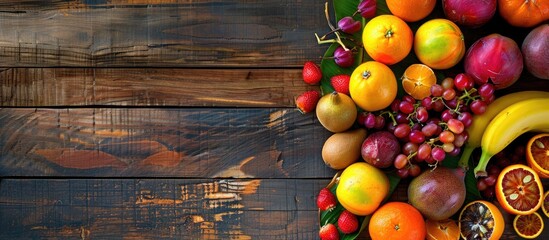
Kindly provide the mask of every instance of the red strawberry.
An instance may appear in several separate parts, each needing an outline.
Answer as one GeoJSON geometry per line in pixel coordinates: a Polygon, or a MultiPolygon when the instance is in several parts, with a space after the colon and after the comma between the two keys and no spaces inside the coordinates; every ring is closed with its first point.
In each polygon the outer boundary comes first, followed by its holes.
{"type": "Polygon", "coordinates": [[[318,208],[322,211],[331,210],[336,207],[337,202],[336,199],[335,195],[327,188],[322,188],[324,189],[321,189],[317,197],[317,204],[318,208]]]}
{"type": "Polygon", "coordinates": [[[302,73],[303,79],[307,84],[312,84],[310,85],[318,84],[322,78],[322,73],[320,68],[318,65],[311,61],[307,61],[304,65],[302,73]]]}
{"type": "Polygon", "coordinates": [[[322,240],[339,240],[339,233],[335,225],[331,223],[328,223],[320,228],[319,232],[319,236],[321,239],[322,240]]]}
{"type": "Polygon", "coordinates": [[[347,210],[344,210],[340,215],[338,219],[338,224],[337,222],[340,231],[346,234],[349,234],[355,232],[358,228],[358,221],[357,216],[347,210]]]}
{"type": "Polygon", "coordinates": [[[312,91],[307,91],[302,93],[301,95],[296,98],[295,102],[297,107],[300,111],[300,112],[304,114],[307,113],[314,111],[318,102],[320,98],[321,97],[319,92],[314,90],[310,90],[312,91]]]}
{"type": "Polygon", "coordinates": [[[350,76],[346,74],[338,74],[340,75],[335,75],[331,77],[330,81],[333,88],[338,92],[349,95],[349,88],[350,76]]]}

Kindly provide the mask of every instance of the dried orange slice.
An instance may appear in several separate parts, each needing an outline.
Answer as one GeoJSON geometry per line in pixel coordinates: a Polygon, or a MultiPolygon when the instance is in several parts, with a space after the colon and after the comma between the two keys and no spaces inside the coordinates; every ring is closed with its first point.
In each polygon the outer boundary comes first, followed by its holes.
{"type": "Polygon", "coordinates": [[[413,97],[418,100],[421,100],[426,97],[430,96],[430,89],[432,85],[436,84],[437,79],[434,72],[431,68],[426,65],[422,64],[412,64],[406,69],[401,79],[403,88],[405,92],[413,97]]]}
{"type": "Polygon", "coordinates": [[[505,222],[502,214],[495,204],[484,200],[477,200],[469,203],[463,208],[459,216],[458,224],[461,236],[465,239],[500,239],[503,233],[505,226],[505,222]]]}
{"type": "Polygon", "coordinates": [[[547,191],[544,195],[543,197],[542,210],[546,217],[547,216],[549,219],[549,191],[547,191]]]}
{"type": "Polygon", "coordinates": [[[540,178],[532,168],[522,164],[516,164],[505,167],[500,173],[497,180],[495,190],[497,199],[502,208],[510,214],[519,215],[527,215],[536,211],[541,207],[543,195],[544,192],[540,178]]]}
{"type": "Polygon", "coordinates": [[[544,223],[542,217],[536,212],[526,215],[516,215],[513,222],[513,226],[516,232],[520,237],[528,239],[533,239],[539,236],[542,232],[544,228],[544,223]]]}
{"type": "Polygon", "coordinates": [[[532,137],[528,142],[526,148],[526,157],[528,165],[538,173],[539,177],[544,178],[549,178],[549,133],[541,133],[543,134],[538,134],[532,137]]]}
{"type": "Polygon", "coordinates": [[[427,240],[456,240],[460,238],[460,231],[457,222],[451,219],[437,221],[429,219],[426,219],[425,223],[426,227],[427,236],[426,237],[427,240]]]}

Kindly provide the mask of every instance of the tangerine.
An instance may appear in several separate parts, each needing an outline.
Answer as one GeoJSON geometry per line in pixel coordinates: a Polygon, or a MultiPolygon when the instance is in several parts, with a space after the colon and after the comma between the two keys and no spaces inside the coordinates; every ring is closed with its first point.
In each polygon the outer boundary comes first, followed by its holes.
{"type": "Polygon", "coordinates": [[[466,49],[464,41],[464,37],[459,27],[451,21],[446,19],[432,19],[421,25],[416,32],[414,40],[414,51],[419,60],[424,64],[434,69],[447,69],[456,65],[463,57],[466,49]]]}
{"type": "Polygon", "coordinates": [[[516,215],[513,222],[513,226],[517,234],[521,237],[527,239],[533,239],[539,236],[542,232],[544,228],[544,222],[541,216],[536,212],[531,213],[533,214],[523,215],[516,215]]]}
{"type": "Polygon", "coordinates": [[[427,235],[426,238],[428,240],[456,240],[460,238],[460,232],[457,224],[454,220],[450,219],[437,221],[428,219],[427,218],[425,222],[427,235]]]}
{"type": "Polygon", "coordinates": [[[498,0],[498,10],[500,15],[510,24],[514,26],[521,27],[532,27],[544,21],[549,19],[549,1],[539,1],[511,0],[498,0]]]}
{"type": "Polygon", "coordinates": [[[406,93],[410,95],[417,100],[421,100],[431,95],[430,89],[432,85],[436,84],[437,79],[434,72],[431,68],[426,65],[422,64],[411,64],[405,71],[401,79],[403,88],[406,93]]]}
{"type": "Polygon", "coordinates": [[[401,18],[403,20],[409,22],[413,22],[418,21],[428,16],[433,10],[436,4],[436,0],[386,0],[387,7],[388,7],[390,12],[394,15],[401,18]]]}
{"type": "Polygon", "coordinates": [[[497,199],[502,208],[510,214],[519,215],[525,215],[530,214],[538,210],[543,202],[543,189],[541,181],[536,172],[528,166],[521,164],[514,164],[506,167],[501,171],[496,182],[495,191],[497,199]]]}
{"type": "Polygon", "coordinates": [[[549,178],[549,133],[541,133],[543,134],[538,134],[532,137],[528,142],[526,148],[526,159],[529,166],[537,172],[540,178],[549,178]]]}
{"type": "Polygon", "coordinates": [[[370,164],[363,162],[355,162],[342,171],[336,191],[336,195],[338,200],[343,207],[352,213],[359,216],[364,216],[373,213],[387,196],[389,192],[389,181],[385,173],[370,164]]]}
{"type": "Polygon", "coordinates": [[[401,19],[393,15],[380,15],[370,20],[364,27],[362,36],[364,48],[370,57],[375,60],[388,65],[391,65],[399,62],[409,54],[413,45],[413,33],[409,26],[401,19]]]}
{"type": "Polygon", "coordinates": [[[375,111],[383,109],[389,106],[397,96],[397,85],[396,78],[392,70],[384,64],[376,61],[368,61],[358,66],[352,73],[349,85],[349,89],[350,95],[356,105],[366,111],[375,111]]]}
{"type": "Polygon", "coordinates": [[[426,235],[426,231],[425,222],[422,215],[416,208],[409,204],[404,202],[388,202],[379,208],[371,217],[369,224],[369,232],[371,239],[375,240],[378,239],[388,240],[397,239],[407,239],[412,240],[416,239],[421,240],[425,239],[426,235]]]}

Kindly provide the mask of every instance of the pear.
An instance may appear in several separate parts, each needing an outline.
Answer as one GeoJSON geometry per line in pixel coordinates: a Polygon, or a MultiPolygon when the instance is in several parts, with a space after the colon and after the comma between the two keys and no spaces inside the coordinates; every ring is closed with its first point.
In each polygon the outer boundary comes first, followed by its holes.
{"type": "Polygon", "coordinates": [[[360,158],[361,154],[361,147],[363,142],[366,138],[367,132],[365,128],[358,128],[353,130],[348,130],[344,132],[332,134],[325,142],[322,149],[322,157],[326,165],[333,169],[338,170],[343,169],[355,162],[360,158]]]}
{"type": "Polygon", "coordinates": [[[321,97],[317,104],[316,111],[316,115],[321,125],[329,131],[336,133],[345,131],[352,127],[356,120],[357,116],[357,108],[353,100],[348,95],[340,93],[334,91],[333,93],[324,95],[325,96],[321,97]]]}

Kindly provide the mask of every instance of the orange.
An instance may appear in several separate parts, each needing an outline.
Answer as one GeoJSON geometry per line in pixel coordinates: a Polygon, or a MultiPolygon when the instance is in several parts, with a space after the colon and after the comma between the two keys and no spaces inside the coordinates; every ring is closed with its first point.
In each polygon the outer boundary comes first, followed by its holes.
{"type": "Polygon", "coordinates": [[[532,27],[544,21],[549,19],[549,1],[543,0],[533,0],[529,1],[523,0],[498,0],[498,10],[500,15],[510,24],[514,26],[521,27],[532,27]]]}
{"type": "Polygon", "coordinates": [[[358,162],[350,165],[342,171],[336,191],[337,199],[344,208],[356,215],[363,216],[373,213],[379,206],[389,193],[389,181],[385,173],[370,164],[363,162],[358,162]]]}
{"type": "Polygon", "coordinates": [[[451,21],[446,19],[432,19],[422,24],[416,32],[414,40],[414,51],[419,60],[424,64],[434,69],[447,69],[456,65],[463,58],[466,49],[464,41],[464,37],[459,27],[451,21]]]}
{"type": "Polygon", "coordinates": [[[543,197],[543,202],[541,207],[543,212],[545,215],[545,216],[549,218],[549,191],[545,192],[545,193],[543,197]]]}
{"type": "Polygon", "coordinates": [[[349,89],[350,95],[356,105],[366,111],[377,111],[385,108],[389,106],[397,96],[397,83],[396,78],[393,72],[389,67],[382,63],[374,61],[368,61],[361,64],[352,72],[349,84],[349,89]]]}
{"type": "Polygon", "coordinates": [[[532,137],[528,142],[526,148],[526,157],[528,165],[538,173],[539,177],[544,178],[549,178],[549,133],[541,133],[543,134],[538,134],[532,137]]]}
{"type": "Polygon", "coordinates": [[[392,14],[399,17],[405,21],[409,22],[413,22],[418,21],[428,16],[433,10],[436,4],[436,0],[386,0],[387,6],[392,14]]]}
{"type": "Polygon", "coordinates": [[[460,232],[457,224],[454,220],[450,219],[438,221],[427,219],[425,223],[426,225],[426,230],[427,234],[426,239],[429,240],[456,240],[460,238],[460,232]]]}
{"type": "Polygon", "coordinates": [[[502,236],[505,226],[505,221],[501,212],[493,203],[483,200],[477,200],[469,203],[463,207],[459,215],[458,226],[460,230],[460,234],[463,239],[481,239],[498,240],[502,236]]]}
{"type": "Polygon", "coordinates": [[[495,189],[496,197],[499,203],[504,210],[511,214],[520,215],[525,215],[530,214],[536,211],[540,208],[543,201],[543,193],[544,193],[541,181],[536,172],[528,166],[521,164],[514,164],[504,168],[500,173],[496,182],[495,189]]]}
{"type": "Polygon", "coordinates": [[[364,48],[370,57],[375,60],[388,65],[391,65],[399,62],[409,54],[412,48],[413,42],[413,33],[409,26],[401,19],[392,15],[380,15],[370,20],[364,27],[362,36],[364,48]]]}
{"type": "Polygon", "coordinates": [[[431,95],[430,89],[432,85],[436,84],[437,79],[433,70],[429,67],[423,64],[411,64],[405,71],[401,79],[403,88],[405,92],[413,97],[418,100],[421,100],[431,95]]]}
{"type": "Polygon", "coordinates": [[[422,214],[417,209],[408,203],[400,202],[388,202],[379,208],[371,217],[369,224],[369,231],[370,237],[374,240],[378,239],[385,240],[399,239],[398,240],[404,239],[415,240],[413,239],[422,240],[426,238],[426,229],[422,214]]]}
{"type": "Polygon", "coordinates": [[[536,212],[528,215],[516,215],[513,222],[513,226],[516,232],[520,237],[528,239],[533,239],[539,236],[542,232],[544,228],[544,222],[541,216],[536,212]]]}

